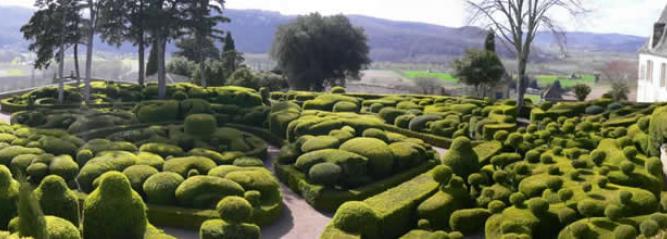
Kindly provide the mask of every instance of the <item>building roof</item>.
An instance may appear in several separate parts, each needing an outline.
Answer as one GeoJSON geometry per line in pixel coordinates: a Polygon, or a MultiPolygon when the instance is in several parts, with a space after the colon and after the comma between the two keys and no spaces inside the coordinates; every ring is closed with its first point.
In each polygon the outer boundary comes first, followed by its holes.
{"type": "MultiPolygon", "coordinates": [[[[649,54],[667,57],[667,28],[666,26],[664,31],[663,29],[662,36],[658,39],[658,43],[653,47],[651,46],[651,42],[653,38],[653,32],[647,41],[644,45],[639,51],[640,53],[649,54]]],[[[667,7],[666,5],[662,12],[660,18],[655,23],[663,23],[667,25],[667,7]]]]}

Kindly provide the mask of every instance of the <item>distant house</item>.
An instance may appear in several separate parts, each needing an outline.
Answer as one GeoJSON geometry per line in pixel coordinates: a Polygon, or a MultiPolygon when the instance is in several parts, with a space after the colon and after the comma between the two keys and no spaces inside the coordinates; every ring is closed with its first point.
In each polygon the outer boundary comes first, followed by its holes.
{"type": "Polygon", "coordinates": [[[639,71],[637,97],[637,102],[660,102],[667,101],[667,14],[667,6],[658,20],[653,26],[653,32],[646,44],[639,50],[639,71]]]}
{"type": "Polygon", "coordinates": [[[542,92],[541,97],[543,100],[548,101],[560,101],[564,100],[563,95],[568,92],[562,88],[560,82],[555,80],[554,84],[550,85],[547,89],[542,92]]]}

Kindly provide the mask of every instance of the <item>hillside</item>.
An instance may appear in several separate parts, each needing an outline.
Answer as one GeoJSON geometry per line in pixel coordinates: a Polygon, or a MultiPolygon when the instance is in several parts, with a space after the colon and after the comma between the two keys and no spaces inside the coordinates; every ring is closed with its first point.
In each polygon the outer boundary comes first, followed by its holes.
{"type": "MultiPolygon", "coordinates": [[[[485,33],[481,29],[474,27],[455,28],[422,23],[395,21],[359,15],[349,15],[350,20],[353,24],[364,29],[368,35],[372,60],[377,61],[428,63],[443,63],[461,55],[467,48],[480,47],[485,33]]],[[[287,16],[279,13],[256,10],[238,10],[228,9],[225,14],[232,19],[232,23],[221,25],[222,28],[231,31],[236,39],[237,47],[242,51],[249,53],[265,53],[269,51],[277,27],[292,20],[296,16],[287,16]]],[[[641,37],[617,34],[600,34],[580,32],[567,33],[568,41],[568,47],[571,51],[584,52],[612,52],[622,54],[634,54],[646,40],[641,37]]],[[[27,44],[19,31],[20,26],[28,20],[31,14],[31,9],[12,7],[0,7],[0,11],[3,12],[3,19],[0,23],[0,49],[6,51],[25,51],[27,44]]],[[[556,58],[558,54],[549,49],[554,49],[553,37],[547,33],[540,33],[537,38],[533,56],[536,61],[547,61],[556,58]]],[[[99,44],[101,51],[132,53],[135,49],[130,46],[124,46],[119,49],[99,44]]],[[[511,55],[501,47],[501,54],[506,57],[511,55]]]]}

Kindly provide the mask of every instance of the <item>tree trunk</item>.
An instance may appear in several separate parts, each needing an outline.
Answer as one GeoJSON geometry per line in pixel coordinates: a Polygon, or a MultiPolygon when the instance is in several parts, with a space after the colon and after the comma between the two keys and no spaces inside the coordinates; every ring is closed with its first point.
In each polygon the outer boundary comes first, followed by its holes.
{"type": "Polygon", "coordinates": [[[81,81],[80,74],[80,69],[78,53],[78,48],[79,44],[77,43],[78,44],[74,44],[73,53],[74,60],[75,74],[77,84],[77,88],[80,87],[80,79],[81,81]]]}
{"type": "Polygon", "coordinates": [[[158,39],[157,49],[158,53],[158,97],[163,100],[166,96],[166,82],[165,59],[165,40],[161,35],[158,39]]]}
{"type": "Polygon", "coordinates": [[[144,86],[145,78],[145,48],[144,35],[143,32],[139,38],[138,55],[139,66],[138,71],[138,83],[140,86],[144,86]]]}
{"type": "Polygon", "coordinates": [[[86,103],[90,101],[91,88],[92,68],[92,62],[94,42],[94,36],[96,21],[96,14],[94,5],[93,0],[88,0],[90,16],[90,27],[88,35],[87,43],[86,62],[86,70],[84,82],[84,97],[86,103]]]}
{"type": "Polygon", "coordinates": [[[518,75],[517,84],[517,108],[520,116],[522,112],[524,104],[524,96],[526,89],[527,84],[526,80],[527,54],[523,53],[524,54],[519,54],[518,65],[518,70],[517,77],[518,75]]]}
{"type": "Polygon", "coordinates": [[[59,55],[58,80],[58,103],[63,105],[64,101],[64,49],[65,51],[64,43],[61,36],[60,50],[59,55]]]}

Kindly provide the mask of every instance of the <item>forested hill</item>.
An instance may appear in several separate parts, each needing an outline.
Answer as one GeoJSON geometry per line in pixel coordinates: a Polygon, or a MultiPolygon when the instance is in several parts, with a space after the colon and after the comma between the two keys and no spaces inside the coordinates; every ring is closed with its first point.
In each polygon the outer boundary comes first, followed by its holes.
{"type": "MultiPolygon", "coordinates": [[[[364,29],[368,35],[372,58],[376,61],[440,62],[446,62],[453,58],[460,56],[467,48],[480,47],[483,41],[484,33],[481,29],[473,27],[454,28],[422,23],[395,21],[351,14],[349,17],[353,24],[364,29]]],[[[236,39],[237,47],[242,51],[250,53],[266,53],[270,48],[277,27],[295,18],[295,16],[287,16],[279,13],[255,10],[237,10],[229,9],[224,13],[233,21],[228,24],[223,24],[223,28],[231,31],[236,39]]],[[[573,50],[581,51],[604,52],[633,53],[637,51],[645,41],[643,37],[615,34],[600,34],[577,32],[567,33],[569,46],[573,50]]],[[[0,22],[0,49],[9,50],[24,50],[27,44],[19,31],[21,25],[27,22],[32,13],[30,9],[14,7],[0,7],[3,16],[0,22]]],[[[535,56],[542,59],[548,59],[553,57],[548,49],[553,49],[553,38],[548,33],[540,33],[536,40],[537,44],[535,56]]],[[[117,49],[107,46],[100,46],[102,51],[132,52],[135,48],[128,46],[117,49]]],[[[508,53],[501,52],[506,57],[508,53]]]]}

